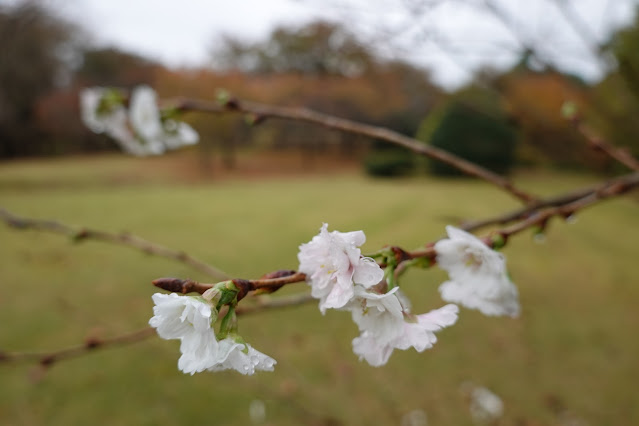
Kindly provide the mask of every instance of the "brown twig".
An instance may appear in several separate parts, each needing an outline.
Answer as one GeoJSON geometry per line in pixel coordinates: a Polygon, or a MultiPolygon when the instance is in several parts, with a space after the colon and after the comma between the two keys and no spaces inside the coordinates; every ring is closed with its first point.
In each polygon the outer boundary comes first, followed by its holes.
{"type": "MultiPolygon", "coordinates": [[[[548,207],[511,226],[492,232],[502,238],[502,246],[512,236],[534,226],[544,227],[552,216],[568,217],[578,211],[611,197],[618,196],[636,188],[639,184],[639,173],[634,173],[601,186],[597,189],[582,192],[582,197],[566,197],[567,201],[556,206],[548,207]]],[[[96,349],[139,343],[155,334],[153,328],[145,328],[141,330],[107,339],[88,338],[83,344],[49,352],[0,352],[0,362],[36,361],[46,368],[59,361],[84,355],[96,349]]],[[[264,310],[301,305],[314,300],[309,294],[303,293],[238,307],[235,313],[242,315],[254,313],[264,310]]],[[[233,282],[242,282],[251,286],[251,290],[278,288],[286,284],[304,281],[306,277],[303,273],[292,271],[278,271],[265,276],[275,276],[275,278],[265,278],[254,280],[233,280],[233,282]]],[[[183,280],[172,278],[154,280],[154,285],[170,291],[191,292],[203,293],[213,284],[203,284],[190,280],[183,280]]],[[[432,243],[422,249],[411,251],[405,251],[397,247],[393,247],[393,252],[398,256],[400,261],[398,269],[405,267],[405,262],[418,258],[427,258],[435,263],[436,253],[432,243]]],[[[483,239],[490,246],[496,241],[489,236],[483,239]]],[[[59,225],[55,222],[48,222],[55,228],[59,225]]]]}
{"type": "MultiPolygon", "coordinates": [[[[25,362],[35,362],[45,367],[50,367],[57,362],[85,355],[96,350],[130,345],[141,342],[156,335],[155,328],[146,327],[142,329],[106,339],[94,338],[87,339],[84,343],[53,351],[33,352],[8,352],[0,351],[0,363],[25,362]]],[[[299,306],[314,300],[310,294],[304,293],[270,299],[261,298],[256,304],[238,307],[236,311],[236,315],[245,315],[278,308],[299,306]]]]}
{"type": "MultiPolygon", "coordinates": [[[[510,237],[527,229],[536,227],[542,232],[552,217],[558,217],[567,218],[573,215],[578,211],[609,198],[621,195],[639,187],[639,173],[634,173],[621,179],[617,179],[599,187],[582,193],[580,197],[566,197],[565,201],[554,206],[534,210],[524,219],[510,226],[493,231],[487,236],[482,239],[487,245],[494,248],[497,243],[502,248],[510,237]],[[492,238],[493,235],[499,235],[499,239],[492,238]]],[[[403,271],[407,266],[409,261],[418,258],[427,258],[433,265],[436,261],[436,253],[434,249],[434,243],[430,243],[425,248],[403,253],[405,258],[397,267],[397,271],[403,271]]]]}
{"type": "Polygon", "coordinates": [[[631,175],[634,179],[617,180],[617,181],[604,186],[570,202],[567,202],[557,206],[544,209],[509,227],[494,232],[505,239],[515,234],[534,226],[540,226],[542,230],[547,222],[551,217],[556,216],[567,218],[573,215],[578,211],[609,198],[621,195],[639,186],[639,172],[631,175]]]}
{"type": "MultiPolygon", "coordinates": [[[[290,271],[287,275],[275,278],[264,278],[252,280],[240,279],[236,279],[230,280],[241,290],[242,296],[238,299],[242,298],[250,291],[262,290],[266,292],[272,292],[287,284],[303,282],[307,279],[304,273],[294,271],[290,271]]],[[[212,283],[200,283],[196,281],[188,279],[170,278],[160,278],[152,281],[152,284],[159,288],[172,292],[180,293],[184,294],[194,292],[202,294],[215,285],[212,283]]]]}
{"type": "MultiPolygon", "coordinates": [[[[564,196],[546,200],[543,204],[535,209],[528,209],[524,213],[520,211],[491,220],[492,224],[500,222],[508,223],[519,220],[516,224],[493,231],[481,240],[493,248],[497,242],[491,237],[498,234],[501,238],[500,247],[506,244],[509,237],[529,228],[537,227],[543,231],[549,219],[555,216],[566,218],[587,207],[612,197],[621,195],[639,186],[639,173],[634,173],[610,181],[602,185],[574,192],[564,196]]],[[[273,292],[285,285],[306,281],[305,273],[290,271],[278,271],[264,276],[277,276],[277,278],[263,278],[254,280],[236,279],[231,280],[240,290],[241,295],[240,299],[250,291],[263,290],[273,292]]],[[[423,248],[411,251],[407,251],[395,246],[389,247],[393,254],[397,263],[396,273],[400,273],[408,266],[408,262],[420,258],[427,258],[433,265],[436,261],[436,253],[433,241],[423,248]]],[[[161,278],[153,281],[154,285],[167,291],[184,293],[195,292],[202,294],[215,284],[201,283],[188,279],[170,278],[161,278]]],[[[479,228],[475,224],[464,228],[479,228]]]]}
{"type": "Polygon", "coordinates": [[[293,295],[280,297],[271,299],[264,299],[270,296],[264,296],[257,298],[257,303],[249,305],[241,305],[236,308],[236,315],[242,315],[251,314],[259,312],[265,309],[272,309],[277,308],[299,306],[318,299],[313,298],[310,293],[302,293],[293,295]]]}
{"type": "Polygon", "coordinates": [[[556,207],[568,204],[593,194],[604,192],[620,185],[631,189],[639,185],[639,173],[631,173],[585,188],[579,189],[565,194],[540,200],[532,205],[497,216],[481,220],[467,222],[462,224],[461,228],[469,232],[493,225],[503,225],[528,218],[536,212],[543,208],[550,207],[556,207]]]}
{"type": "Polygon", "coordinates": [[[579,114],[575,114],[567,118],[571,121],[571,122],[576,130],[584,137],[590,147],[598,151],[603,152],[625,166],[634,171],[639,172],[639,161],[632,155],[628,149],[616,147],[606,141],[593,129],[585,123],[579,114]]]}
{"type": "Polygon", "coordinates": [[[77,242],[91,239],[126,246],[140,250],[146,253],[172,259],[186,264],[216,279],[222,279],[227,278],[226,274],[217,268],[193,257],[182,251],[178,251],[150,242],[139,237],[128,233],[122,233],[118,234],[87,228],[75,228],[59,222],[50,220],[43,220],[21,217],[14,214],[0,207],[0,220],[4,221],[10,227],[23,230],[29,229],[50,232],[68,236],[77,242]]]}
{"type": "Polygon", "coordinates": [[[231,112],[247,114],[256,117],[261,121],[267,118],[278,118],[310,123],[333,129],[381,140],[406,148],[414,152],[440,161],[450,165],[469,175],[482,179],[506,191],[521,201],[528,203],[533,202],[536,198],[516,187],[505,178],[482,167],[450,153],[401,134],[386,128],[365,124],[318,112],[305,108],[293,108],[273,106],[235,99],[231,99],[220,105],[216,103],[198,100],[182,99],[177,102],[177,108],[183,111],[197,111],[217,114],[231,112]]]}
{"type": "Polygon", "coordinates": [[[91,338],[87,339],[84,343],[54,351],[44,352],[0,352],[0,363],[16,362],[18,361],[37,362],[43,366],[48,367],[59,361],[77,357],[88,353],[98,349],[105,349],[110,347],[123,346],[140,342],[154,335],[156,330],[148,327],[132,332],[106,339],[91,338]]]}

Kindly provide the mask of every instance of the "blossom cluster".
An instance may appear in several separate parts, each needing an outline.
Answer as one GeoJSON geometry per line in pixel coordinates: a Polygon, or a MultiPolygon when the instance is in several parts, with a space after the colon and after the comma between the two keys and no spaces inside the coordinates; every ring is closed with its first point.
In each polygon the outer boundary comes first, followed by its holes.
{"type": "MultiPolygon", "coordinates": [[[[458,304],[480,311],[487,315],[517,316],[519,312],[517,289],[507,276],[504,256],[493,250],[475,236],[451,226],[447,227],[448,238],[438,241],[434,246],[436,260],[440,267],[448,272],[450,279],[442,284],[439,289],[443,299],[451,303],[422,314],[412,314],[409,300],[389,276],[395,270],[386,264],[386,273],[374,259],[362,255],[359,247],[365,243],[366,237],[362,231],[346,232],[328,231],[328,224],[323,224],[318,235],[299,247],[299,271],[305,274],[313,297],[319,300],[319,309],[323,314],[329,309],[348,311],[361,333],[351,341],[354,353],[374,367],[386,364],[395,349],[402,350],[413,348],[419,352],[433,347],[437,340],[435,333],[456,323],[459,312],[458,304]]],[[[180,339],[181,356],[178,362],[179,369],[186,373],[234,369],[244,374],[252,374],[257,370],[272,371],[276,361],[254,349],[237,334],[234,312],[237,290],[228,295],[230,281],[218,284],[199,297],[178,296],[174,294],[153,294],[154,315],[149,322],[163,339],[180,339]],[[220,325],[218,334],[214,329],[223,300],[230,308],[220,325]]]]}
{"type": "Polygon", "coordinates": [[[125,105],[125,100],[121,93],[112,89],[101,87],[85,88],[80,95],[80,103],[82,120],[89,129],[96,133],[105,133],[116,141],[126,153],[138,156],[159,155],[168,150],[176,149],[186,145],[193,145],[199,141],[199,137],[196,131],[186,123],[177,121],[163,114],[158,107],[157,96],[154,90],[147,86],[143,85],[135,88],[131,93],[127,109],[125,105]]]}
{"type": "Polygon", "coordinates": [[[154,309],[154,316],[150,319],[149,324],[156,329],[159,336],[165,339],[176,339],[181,341],[180,346],[181,356],[178,361],[178,368],[185,373],[193,374],[197,372],[208,371],[219,371],[232,369],[244,374],[254,374],[255,370],[273,371],[276,361],[270,357],[256,350],[235,333],[226,333],[225,337],[220,339],[212,326],[216,322],[218,312],[212,302],[202,297],[180,296],[174,293],[168,294],[155,293],[152,297],[155,304],[154,309]]]}
{"type": "MultiPolygon", "coordinates": [[[[415,315],[410,312],[410,303],[398,287],[390,288],[384,280],[384,271],[373,259],[362,256],[359,248],[366,240],[362,231],[344,233],[336,231],[329,232],[326,223],[309,243],[301,244],[298,258],[300,263],[299,271],[305,273],[314,297],[319,299],[319,308],[323,313],[328,309],[349,310],[361,334],[353,340],[353,351],[372,366],[384,366],[395,349],[405,350],[412,347],[420,352],[432,347],[437,340],[434,333],[457,322],[459,307],[453,303],[423,314],[415,315]]],[[[439,241],[435,246],[438,264],[449,273],[450,280],[439,286],[443,300],[479,310],[488,315],[505,315],[516,316],[519,311],[516,288],[507,277],[504,256],[494,251],[473,235],[449,226],[447,230],[449,238],[439,241]]]]}

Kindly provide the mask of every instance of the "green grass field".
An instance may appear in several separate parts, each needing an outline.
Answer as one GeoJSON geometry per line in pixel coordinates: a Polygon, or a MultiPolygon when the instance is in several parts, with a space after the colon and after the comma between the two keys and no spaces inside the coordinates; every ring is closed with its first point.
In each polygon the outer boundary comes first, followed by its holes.
{"type": "MultiPolygon", "coordinates": [[[[639,268],[637,254],[639,204],[633,195],[584,210],[573,225],[552,221],[544,244],[536,243],[529,234],[521,234],[505,248],[511,274],[521,293],[522,315],[519,319],[489,318],[463,308],[457,325],[440,333],[436,347],[423,353],[396,351],[387,366],[375,369],[357,360],[350,347],[357,330],[346,312],[329,312],[323,317],[314,304],[241,318],[239,331],[258,349],[279,360],[275,372],[246,377],[233,372],[189,376],[177,371],[178,342],[153,338],[129,347],[106,349],[55,365],[44,373],[31,363],[0,364],[0,425],[174,425],[179,424],[250,425],[248,408],[253,399],[265,401],[267,425],[345,425],[400,424],[403,414],[419,408],[427,413],[429,425],[472,425],[460,385],[468,380],[487,387],[502,397],[506,411],[500,425],[566,425],[569,419],[582,419],[584,425],[639,425],[639,268]]],[[[443,236],[445,225],[462,218],[482,218],[516,206],[516,202],[482,182],[417,178],[405,180],[371,180],[354,171],[313,175],[192,182],[164,174],[153,162],[162,160],[117,158],[75,159],[0,164],[0,205],[17,214],[114,231],[128,231],[203,259],[238,277],[253,278],[271,270],[297,267],[297,247],[315,235],[322,222],[342,231],[364,229],[368,238],[364,251],[373,251],[388,243],[410,249],[443,236]]],[[[81,343],[87,336],[107,337],[144,327],[152,314],[151,279],[168,276],[208,279],[184,265],[129,249],[91,241],[75,244],[60,236],[32,231],[17,231],[0,225],[0,349],[5,351],[48,350],[81,343]]],[[[446,275],[437,269],[409,271],[400,284],[413,300],[415,312],[423,312],[443,305],[436,288],[446,275]]],[[[545,173],[516,177],[524,187],[545,195],[588,184],[594,177],[545,173]]],[[[283,290],[283,294],[307,290],[303,283],[283,290]]]]}

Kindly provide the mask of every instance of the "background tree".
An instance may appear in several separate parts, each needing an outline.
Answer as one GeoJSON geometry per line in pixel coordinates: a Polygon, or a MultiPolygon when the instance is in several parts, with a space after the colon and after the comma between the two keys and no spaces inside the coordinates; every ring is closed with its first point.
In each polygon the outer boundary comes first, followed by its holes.
{"type": "Polygon", "coordinates": [[[229,36],[223,37],[220,46],[213,51],[213,64],[216,69],[234,69],[244,72],[262,74],[287,73],[293,72],[308,75],[329,75],[352,76],[360,75],[374,65],[376,59],[368,48],[364,47],[355,37],[341,25],[324,21],[318,21],[299,27],[290,27],[284,26],[274,29],[266,40],[246,43],[229,36]]]}
{"type": "Polygon", "coordinates": [[[48,151],[42,130],[36,125],[34,104],[39,97],[68,82],[78,41],[76,37],[78,30],[73,25],[54,15],[37,2],[25,2],[11,8],[0,8],[0,38],[3,42],[3,46],[0,50],[0,157],[12,157],[48,151]]]}

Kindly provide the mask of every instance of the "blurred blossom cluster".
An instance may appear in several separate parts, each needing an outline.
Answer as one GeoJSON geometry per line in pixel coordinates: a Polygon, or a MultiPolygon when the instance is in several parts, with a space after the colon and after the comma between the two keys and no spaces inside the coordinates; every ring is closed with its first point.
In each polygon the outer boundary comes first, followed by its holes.
{"type": "Polygon", "coordinates": [[[159,155],[169,150],[177,149],[183,146],[196,144],[199,140],[199,136],[195,130],[186,123],[177,121],[172,117],[178,113],[170,109],[163,111],[158,108],[157,95],[153,89],[145,85],[134,88],[130,96],[127,109],[125,96],[119,91],[114,89],[101,87],[85,88],[80,95],[81,116],[84,123],[89,129],[96,133],[105,133],[116,141],[125,152],[138,156],[159,155]]]}

